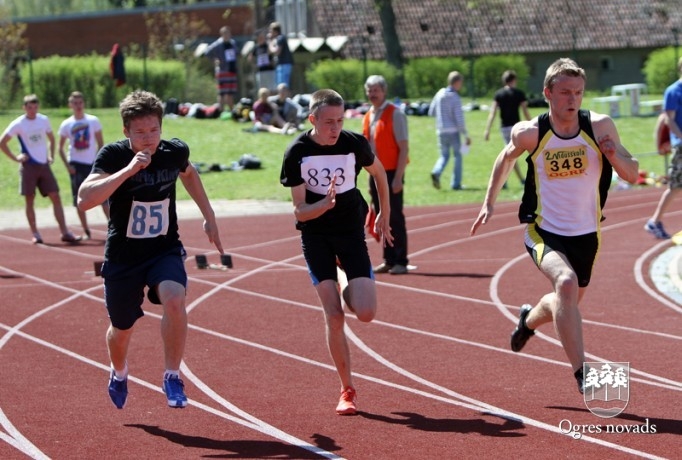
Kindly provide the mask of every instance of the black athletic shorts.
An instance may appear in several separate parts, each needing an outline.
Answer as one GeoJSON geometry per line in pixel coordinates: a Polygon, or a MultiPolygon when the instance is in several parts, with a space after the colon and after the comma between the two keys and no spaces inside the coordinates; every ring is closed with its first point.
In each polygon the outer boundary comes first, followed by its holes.
{"type": "Polygon", "coordinates": [[[598,232],[575,236],[563,236],[548,232],[540,228],[535,224],[529,224],[526,229],[525,236],[525,242],[526,248],[537,266],[539,267],[543,257],[551,251],[559,252],[565,255],[577,276],[580,287],[585,287],[589,284],[593,267],[599,250],[600,240],[598,232]]]}
{"type": "Polygon", "coordinates": [[[155,304],[161,303],[156,293],[156,288],[162,281],[171,280],[187,287],[187,276],[184,264],[186,253],[183,247],[176,247],[160,255],[135,265],[115,263],[106,260],[102,266],[102,275],[104,279],[104,285],[105,303],[112,325],[118,329],[125,330],[133,326],[137,319],[144,315],[141,307],[144,299],[144,288],[148,287],[147,295],[150,301],[155,304]]]}
{"type": "Polygon", "coordinates": [[[337,257],[348,280],[361,277],[374,278],[365,238],[364,229],[353,234],[312,234],[302,231],[301,240],[303,252],[313,284],[317,285],[322,281],[331,279],[337,282],[337,257]]]}

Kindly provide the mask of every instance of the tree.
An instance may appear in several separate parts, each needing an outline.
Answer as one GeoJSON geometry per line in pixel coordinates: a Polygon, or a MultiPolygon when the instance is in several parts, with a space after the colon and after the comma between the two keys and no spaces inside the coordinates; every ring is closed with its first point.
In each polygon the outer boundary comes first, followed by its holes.
{"type": "MultiPolygon", "coordinates": [[[[203,20],[198,19],[185,13],[168,11],[152,14],[145,14],[145,22],[149,38],[148,58],[179,60],[184,63],[186,72],[186,80],[189,84],[195,60],[192,51],[199,37],[208,33],[210,29],[203,20]]],[[[186,94],[182,95],[183,100],[186,94]]]]}
{"type": "Polygon", "coordinates": [[[110,0],[52,0],[48,1],[38,0],[4,0],[3,2],[9,10],[13,18],[55,16],[73,13],[74,12],[89,12],[106,10],[111,9],[111,5],[110,0]]]}
{"type": "Polygon", "coordinates": [[[16,90],[18,79],[18,71],[17,67],[20,59],[29,59],[26,40],[23,36],[27,26],[23,23],[11,22],[8,10],[0,6],[0,107],[6,108],[11,102],[14,96],[16,90]]]}
{"type": "Polygon", "coordinates": [[[392,0],[373,0],[377,8],[382,26],[382,36],[386,49],[387,62],[399,70],[396,82],[396,87],[390,90],[402,98],[406,97],[406,86],[404,76],[402,71],[405,63],[401,43],[396,28],[396,20],[393,8],[392,0]]]}
{"type": "Polygon", "coordinates": [[[151,14],[145,12],[145,22],[149,39],[148,57],[162,59],[175,59],[179,57],[184,61],[192,57],[191,49],[201,35],[205,35],[211,31],[203,20],[197,19],[194,15],[173,11],[167,11],[151,14]]]}

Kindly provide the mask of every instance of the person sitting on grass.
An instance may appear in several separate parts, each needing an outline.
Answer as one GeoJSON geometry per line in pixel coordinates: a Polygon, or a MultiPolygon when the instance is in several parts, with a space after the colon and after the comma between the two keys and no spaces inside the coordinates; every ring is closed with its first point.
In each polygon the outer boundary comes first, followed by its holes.
{"type": "Polygon", "coordinates": [[[268,101],[268,97],[270,93],[267,88],[260,88],[258,92],[258,99],[254,104],[253,108],[254,116],[254,125],[253,130],[256,132],[260,131],[283,134],[295,134],[297,125],[288,123],[280,116],[278,108],[275,103],[268,101]]]}

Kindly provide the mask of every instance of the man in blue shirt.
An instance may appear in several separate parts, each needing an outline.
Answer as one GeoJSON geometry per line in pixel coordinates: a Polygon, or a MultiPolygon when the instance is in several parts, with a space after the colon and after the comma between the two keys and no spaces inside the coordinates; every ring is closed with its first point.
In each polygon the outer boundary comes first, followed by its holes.
{"type": "Polygon", "coordinates": [[[672,158],[669,173],[669,186],[664,192],[653,215],[644,226],[645,230],[653,235],[658,239],[667,239],[671,237],[665,230],[662,223],[662,217],[675,197],[682,188],[682,57],[678,62],[678,70],[680,78],[666,89],[664,93],[664,117],[669,129],[672,154],[672,158]]]}
{"type": "Polygon", "coordinates": [[[270,36],[270,50],[276,61],[276,85],[283,83],[290,87],[290,81],[293,65],[293,55],[288,46],[287,37],[282,34],[282,29],[280,23],[274,22],[269,26],[270,36]]]}

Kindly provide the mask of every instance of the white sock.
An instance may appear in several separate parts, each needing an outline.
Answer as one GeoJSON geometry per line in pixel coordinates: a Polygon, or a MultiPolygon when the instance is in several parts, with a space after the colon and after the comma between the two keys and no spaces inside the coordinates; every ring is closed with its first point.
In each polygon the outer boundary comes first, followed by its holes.
{"type": "Polygon", "coordinates": [[[126,379],[128,375],[128,368],[127,361],[124,368],[124,369],[120,371],[115,369],[112,363],[112,368],[114,371],[114,376],[115,380],[122,381],[126,379]]]}
{"type": "Polygon", "coordinates": [[[179,375],[179,370],[169,370],[167,369],[164,374],[164,380],[166,379],[175,378],[179,378],[180,374],[179,375]]]}

